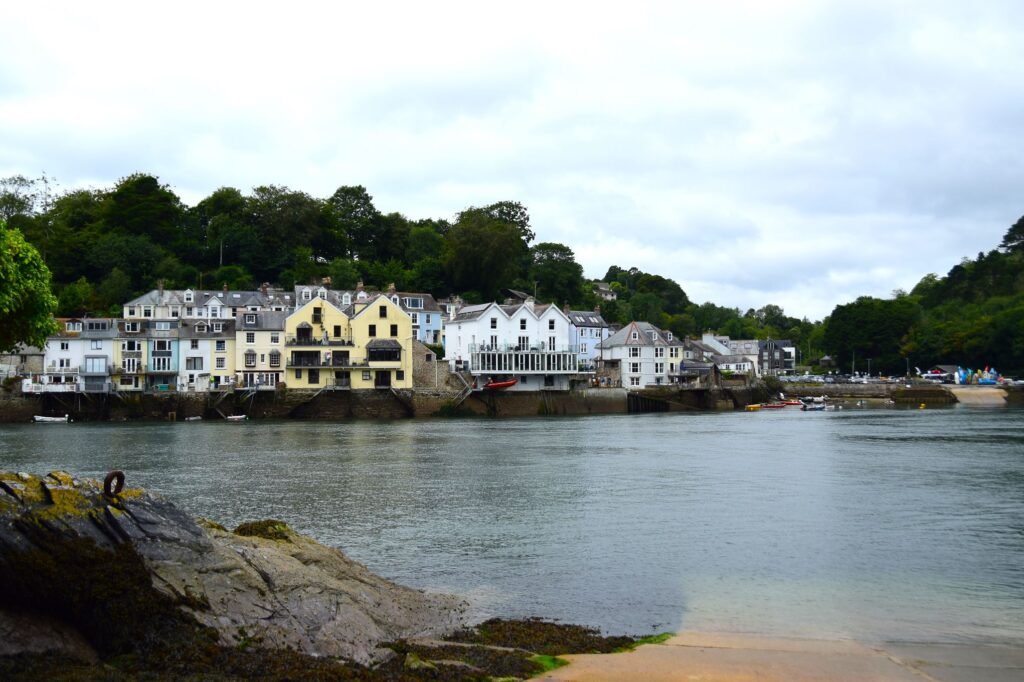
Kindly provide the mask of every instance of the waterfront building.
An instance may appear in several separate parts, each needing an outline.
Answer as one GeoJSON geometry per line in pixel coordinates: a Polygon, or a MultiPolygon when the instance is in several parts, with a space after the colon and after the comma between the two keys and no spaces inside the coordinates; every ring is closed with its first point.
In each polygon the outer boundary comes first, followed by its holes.
{"type": "Polygon", "coordinates": [[[579,311],[569,310],[567,305],[564,311],[569,319],[569,344],[578,348],[578,360],[580,371],[594,372],[598,355],[598,344],[610,336],[609,326],[601,315],[599,306],[593,311],[579,311]]]}
{"type": "Polygon", "coordinates": [[[334,290],[323,286],[305,285],[295,286],[294,296],[297,308],[316,298],[329,301],[341,309],[377,295],[385,295],[410,316],[414,338],[424,344],[442,344],[444,336],[445,313],[431,294],[422,292],[401,292],[396,290],[394,284],[390,285],[386,293],[368,290],[359,282],[355,290],[334,290]]]}
{"type": "Polygon", "coordinates": [[[178,383],[179,390],[194,392],[209,392],[233,386],[235,382],[235,329],[236,321],[232,319],[189,319],[180,321],[179,336],[179,347],[182,360],[179,372],[178,383]]]}
{"type": "Polygon", "coordinates": [[[116,321],[108,318],[59,318],[59,331],[49,338],[43,350],[43,359],[41,371],[34,373],[23,382],[23,391],[28,392],[85,392],[94,393],[109,392],[111,385],[111,369],[114,353],[116,330],[116,321]]]}
{"type": "Polygon", "coordinates": [[[350,360],[352,367],[351,381],[353,389],[413,388],[412,344],[414,340],[411,318],[393,299],[381,294],[358,299],[346,312],[350,318],[352,346],[350,360]]]}
{"type": "Polygon", "coordinates": [[[647,322],[633,321],[599,344],[599,374],[605,384],[633,389],[677,383],[690,374],[683,356],[683,343],[670,332],[662,330],[647,322]]]}
{"type": "Polygon", "coordinates": [[[143,332],[145,322],[137,319],[131,320],[117,320],[117,327],[114,351],[113,371],[116,377],[113,390],[119,392],[140,392],[144,390],[145,384],[144,376],[148,357],[147,353],[148,347],[143,332]]]}
{"type": "Polygon", "coordinates": [[[556,306],[548,304],[536,304],[532,297],[527,297],[524,302],[516,305],[482,304],[462,307],[448,325],[445,360],[449,362],[453,371],[467,371],[477,377],[499,379],[518,379],[512,390],[569,389],[571,377],[580,373],[579,362],[579,348],[569,343],[570,318],[556,306]]]}
{"type": "Polygon", "coordinates": [[[283,360],[285,321],[288,313],[281,311],[247,311],[239,313],[235,320],[236,341],[235,346],[235,385],[237,389],[258,390],[274,390],[283,377],[284,369],[283,360]]]}
{"type": "Polygon", "coordinates": [[[351,389],[352,353],[353,348],[350,319],[344,312],[325,297],[316,296],[310,298],[285,319],[285,343],[287,371],[286,382],[289,388],[308,389],[351,389]]]}
{"type": "Polygon", "coordinates": [[[229,290],[226,286],[220,290],[166,290],[161,283],[157,288],[124,304],[123,315],[124,319],[155,320],[189,319],[232,320],[241,312],[290,312],[295,303],[291,293],[271,288],[265,283],[257,290],[229,290]]]}
{"type": "Polygon", "coordinates": [[[44,368],[44,350],[33,346],[18,344],[11,353],[0,353],[0,377],[19,376],[29,376],[42,373],[44,368]]]}

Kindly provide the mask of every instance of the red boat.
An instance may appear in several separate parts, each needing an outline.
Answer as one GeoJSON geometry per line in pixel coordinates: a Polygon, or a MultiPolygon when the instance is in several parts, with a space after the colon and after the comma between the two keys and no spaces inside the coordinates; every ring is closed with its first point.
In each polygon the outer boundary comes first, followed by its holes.
{"type": "Polygon", "coordinates": [[[768,403],[764,404],[760,404],[762,409],[781,409],[787,406],[785,403],[768,403]]]}
{"type": "Polygon", "coordinates": [[[505,380],[507,381],[490,382],[484,385],[482,389],[489,390],[498,390],[508,388],[518,383],[518,379],[505,380]]]}

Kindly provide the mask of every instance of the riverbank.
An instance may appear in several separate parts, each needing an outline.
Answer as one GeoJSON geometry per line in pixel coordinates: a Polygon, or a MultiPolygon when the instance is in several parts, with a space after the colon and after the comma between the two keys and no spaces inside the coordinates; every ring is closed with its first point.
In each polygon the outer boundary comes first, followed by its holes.
{"type": "Polygon", "coordinates": [[[685,632],[674,636],[661,643],[644,645],[632,652],[615,655],[569,655],[564,657],[570,665],[543,675],[540,679],[561,682],[686,682],[697,680],[704,682],[798,682],[828,680],[832,682],[922,682],[1009,682],[1024,679],[1024,649],[1004,646],[973,644],[886,643],[868,644],[851,641],[794,639],[733,634],[685,632]]]}

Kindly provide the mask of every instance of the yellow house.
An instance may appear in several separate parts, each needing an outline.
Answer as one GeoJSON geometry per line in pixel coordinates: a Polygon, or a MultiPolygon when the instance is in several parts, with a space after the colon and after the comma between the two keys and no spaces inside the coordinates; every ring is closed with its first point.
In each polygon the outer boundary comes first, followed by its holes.
{"type": "Polygon", "coordinates": [[[289,388],[318,390],[326,388],[339,389],[353,388],[351,378],[354,347],[352,342],[350,322],[348,315],[328,300],[317,297],[303,304],[285,319],[285,340],[287,371],[285,382],[289,388]]]}
{"type": "Polygon", "coordinates": [[[276,311],[264,312],[239,312],[235,324],[235,355],[236,387],[241,388],[253,388],[261,390],[273,390],[279,382],[283,381],[285,368],[283,358],[286,313],[276,311]]]}
{"type": "Polygon", "coordinates": [[[383,294],[355,302],[351,309],[350,320],[353,349],[352,388],[413,388],[413,367],[411,354],[413,334],[411,317],[393,301],[383,294]]]}

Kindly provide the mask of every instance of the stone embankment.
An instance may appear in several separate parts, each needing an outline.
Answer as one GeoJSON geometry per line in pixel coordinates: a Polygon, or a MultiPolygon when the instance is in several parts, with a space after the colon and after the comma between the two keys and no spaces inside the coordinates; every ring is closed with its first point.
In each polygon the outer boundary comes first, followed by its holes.
{"type": "Polygon", "coordinates": [[[55,472],[43,477],[5,472],[0,475],[0,632],[9,634],[0,641],[1,655],[55,649],[68,656],[89,659],[138,652],[148,638],[193,642],[206,631],[221,646],[289,650],[307,655],[339,657],[366,665],[390,654],[380,644],[406,638],[447,634],[462,625],[465,603],[453,596],[423,593],[385,580],[337,550],[319,544],[276,521],[245,524],[232,533],[214,523],[195,520],[167,500],[140,489],[106,490],[101,482],[55,472]]]}

